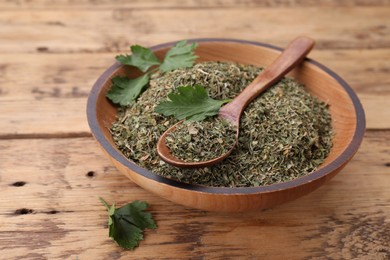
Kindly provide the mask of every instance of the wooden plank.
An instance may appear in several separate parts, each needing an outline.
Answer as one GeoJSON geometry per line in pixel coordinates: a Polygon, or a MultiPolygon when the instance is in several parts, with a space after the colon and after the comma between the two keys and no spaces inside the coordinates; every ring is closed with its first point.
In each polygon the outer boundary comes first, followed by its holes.
{"type": "MultiPolygon", "coordinates": [[[[223,0],[225,1],[215,0],[202,1],[190,0],[181,1],[171,0],[160,1],[158,0],[134,0],[130,1],[122,0],[115,1],[103,0],[93,0],[93,9],[110,8],[151,8],[155,9],[162,8],[208,8],[223,7],[227,8],[248,7],[286,7],[325,6],[386,6],[390,4],[389,0],[350,0],[346,1],[330,0],[324,0],[320,1],[314,0],[280,0],[276,1],[270,0],[223,0]]],[[[86,8],[90,8],[91,4],[91,0],[82,0],[78,1],[66,0],[40,0],[36,1],[22,0],[16,1],[4,1],[0,2],[0,8],[9,10],[16,9],[52,9],[59,8],[63,9],[86,8]]]]}
{"type": "Polygon", "coordinates": [[[43,258],[80,259],[106,259],[151,258],[177,259],[184,256],[196,259],[247,258],[309,259],[326,256],[335,259],[365,258],[372,259],[385,259],[390,257],[389,235],[390,223],[390,186],[389,164],[390,144],[389,131],[368,131],[359,152],[346,168],[324,187],[298,200],[266,211],[241,214],[225,214],[205,212],[176,205],[143,190],[117,172],[101,152],[92,138],[9,140],[0,140],[1,150],[8,153],[0,153],[0,251],[10,259],[39,259],[43,258]],[[123,251],[108,238],[107,216],[104,208],[98,200],[98,195],[119,206],[136,199],[148,201],[159,226],[157,230],[146,232],[145,239],[135,251],[123,251]]]}
{"type": "Polygon", "coordinates": [[[144,9],[140,10],[126,9],[102,9],[96,10],[92,8],[79,10],[25,10],[1,11],[0,20],[0,53],[16,53],[35,52],[39,50],[54,52],[102,52],[124,50],[128,49],[128,43],[136,42],[142,45],[151,45],[162,42],[187,38],[208,37],[237,38],[262,41],[284,46],[293,38],[299,35],[308,35],[317,40],[317,49],[358,49],[386,48],[390,47],[389,14],[390,7],[332,7],[318,8],[314,7],[300,8],[290,8],[284,7],[268,9],[260,8],[216,8],[209,12],[201,8],[189,9],[144,9]]]}
{"type": "MultiPolygon", "coordinates": [[[[26,136],[49,135],[62,136],[66,134],[84,135],[89,132],[86,117],[86,104],[87,96],[93,84],[101,73],[114,62],[114,58],[117,53],[86,53],[64,54],[2,54],[0,62],[0,138],[10,138],[26,136]]],[[[368,129],[390,129],[390,108],[387,104],[390,97],[388,70],[390,70],[390,52],[386,49],[376,49],[374,50],[341,50],[337,51],[325,50],[314,50],[310,56],[337,72],[354,88],[360,97],[366,112],[368,129]]]]}
{"type": "Polygon", "coordinates": [[[71,54],[63,55],[36,55],[3,55],[0,64],[0,122],[2,126],[1,135],[10,136],[50,134],[61,135],[69,133],[88,133],[89,129],[86,119],[86,102],[89,91],[99,75],[107,67],[114,62],[113,55],[94,55],[88,54],[79,56],[71,54]]]}

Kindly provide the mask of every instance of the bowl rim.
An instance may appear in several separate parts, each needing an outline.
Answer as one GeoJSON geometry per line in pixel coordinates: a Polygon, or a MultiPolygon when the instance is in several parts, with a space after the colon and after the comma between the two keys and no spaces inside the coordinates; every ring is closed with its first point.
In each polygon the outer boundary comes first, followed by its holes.
{"type": "MultiPolygon", "coordinates": [[[[196,192],[227,195],[231,194],[238,195],[265,193],[294,188],[304,184],[312,182],[325,176],[332,172],[342,168],[344,164],[348,162],[357,151],[364,136],[366,122],[365,115],[361,102],[354,91],[343,79],[330,69],[318,62],[307,57],[305,61],[319,68],[337,81],[342,86],[349,96],[354,106],[357,120],[353,138],[341,155],[324,167],[304,176],[285,182],[262,186],[250,187],[210,187],[201,185],[185,183],[164,177],[159,175],[139,166],[128,159],[114,147],[110,143],[106,138],[100,129],[97,117],[96,109],[98,97],[103,84],[111,74],[123,65],[117,61],[102,73],[94,84],[88,97],[87,106],[87,118],[89,126],[93,135],[107,153],[114,159],[134,172],[144,177],[157,182],[178,188],[196,192]]],[[[200,43],[209,42],[220,42],[244,44],[259,46],[282,52],[283,49],[270,44],[254,41],[226,38],[195,38],[186,40],[190,43],[196,42],[200,43]]],[[[179,41],[173,41],[149,47],[154,51],[172,46],[179,41]]]]}

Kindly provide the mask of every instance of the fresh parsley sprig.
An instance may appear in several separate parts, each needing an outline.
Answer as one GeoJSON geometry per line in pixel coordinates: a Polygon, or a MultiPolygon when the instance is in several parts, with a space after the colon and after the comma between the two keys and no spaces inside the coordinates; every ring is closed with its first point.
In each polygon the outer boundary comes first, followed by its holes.
{"type": "Polygon", "coordinates": [[[152,229],[156,229],[157,226],[152,216],[149,212],[145,212],[149,205],[145,202],[139,201],[134,201],[119,208],[115,208],[115,202],[111,207],[103,198],[99,197],[100,201],[104,204],[108,212],[108,217],[109,237],[116,241],[118,245],[126,249],[133,249],[139,245],[139,241],[143,240],[143,232],[145,228],[152,229]]]}
{"type": "Polygon", "coordinates": [[[192,67],[197,57],[194,53],[195,48],[197,47],[197,43],[188,44],[185,40],[179,42],[169,50],[161,63],[150,49],[137,45],[131,46],[132,55],[120,55],[115,58],[124,65],[127,65],[136,67],[146,74],[134,79],[131,79],[125,76],[117,76],[112,79],[112,84],[111,88],[106,95],[112,102],[123,106],[127,106],[132,104],[140,94],[145,87],[149,82],[151,74],[158,70],[162,72],[168,72],[180,68],[192,67]],[[157,68],[150,70],[152,66],[157,66],[157,68]]]}
{"type": "Polygon", "coordinates": [[[128,54],[116,56],[116,60],[125,65],[133,66],[139,68],[142,72],[146,72],[148,69],[154,65],[160,65],[160,61],[158,59],[150,49],[138,45],[134,45],[130,47],[132,54],[133,55],[126,55],[128,54]]]}
{"type": "Polygon", "coordinates": [[[207,117],[213,116],[218,114],[220,107],[224,104],[231,101],[230,99],[220,100],[216,100],[209,97],[204,87],[200,85],[196,85],[194,86],[183,86],[177,88],[177,93],[173,92],[168,95],[169,100],[160,102],[155,108],[155,112],[162,114],[166,116],[173,116],[180,120],[184,119],[189,122],[194,121],[199,121],[203,120],[207,117]]]}

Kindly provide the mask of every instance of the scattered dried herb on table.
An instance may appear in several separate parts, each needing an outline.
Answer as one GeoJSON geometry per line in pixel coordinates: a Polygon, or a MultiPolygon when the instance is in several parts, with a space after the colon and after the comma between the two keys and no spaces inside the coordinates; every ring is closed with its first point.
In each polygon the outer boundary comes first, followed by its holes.
{"type": "Polygon", "coordinates": [[[188,183],[212,186],[238,187],[267,185],[294,179],[312,172],[321,164],[328,154],[332,145],[332,136],[331,119],[326,105],[307,93],[303,86],[292,79],[286,77],[252,102],[245,111],[241,119],[239,143],[231,155],[220,164],[210,167],[199,169],[182,169],[171,166],[160,160],[156,152],[156,144],[158,139],[164,131],[177,122],[174,118],[162,116],[154,111],[155,106],[161,101],[166,100],[168,94],[180,86],[200,84],[206,87],[211,98],[218,99],[232,99],[258,75],[260,69],[253,66],[218,62],[198,63],[189,69],[179,69],[165,73],[159,72],[151,76],[150,85],[135,102],[128,107],[120,109],[117,120],[113,125],[111,130],[114,141],[124,155],[142,167],[150,170],[159,175],[188,183]]]}

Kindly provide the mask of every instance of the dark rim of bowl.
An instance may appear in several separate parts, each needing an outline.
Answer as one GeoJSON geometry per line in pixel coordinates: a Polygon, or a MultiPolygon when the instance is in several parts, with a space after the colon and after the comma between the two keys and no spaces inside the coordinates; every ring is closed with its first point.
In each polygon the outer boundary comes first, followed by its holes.
{"type": "MultiPolygon", "coordinates": [[[[343,153],[333,161],[326,166],[309,174],[290,181],[265,186],[251,187],[210,187],[199,185],[185,183],[170,179],[156,174],[137,165],[128,159],[114,147],[108,141],[100,129],[97,119],[96,108],[99,92],[107,78],[122,65],[117,62],[110,67],[101,75],[93,86],[88,98],[87,107],[87,117],[90,128],[95,138],[110,156],[134,172],[154,181],[178,188],[192,191],[216,194],[252,194],[270,192],[274,192],[279,190],[290,189],[316,180],[340,168],[351,159],[358,149],[363,138],[365,130],[365,116],[363,108],[357,96],[351,87],[339,76],[331,70],[323,65],[311,59],[307,58],[304,60],[318,67],[334,79],[345,89],[352,101],[355,109],[357,121],[354,136],[343,153]]],[[[260,46],[279,51],[284,49],[272,45],[259,42],[233,39],[209,38],[201,38],[199,39],[189,39],[188,42],[227,42],[260,46]]],[[[178,41],[161,44],[150,48],[155,51],[167,47],[172,46],[178,41]]]]}

